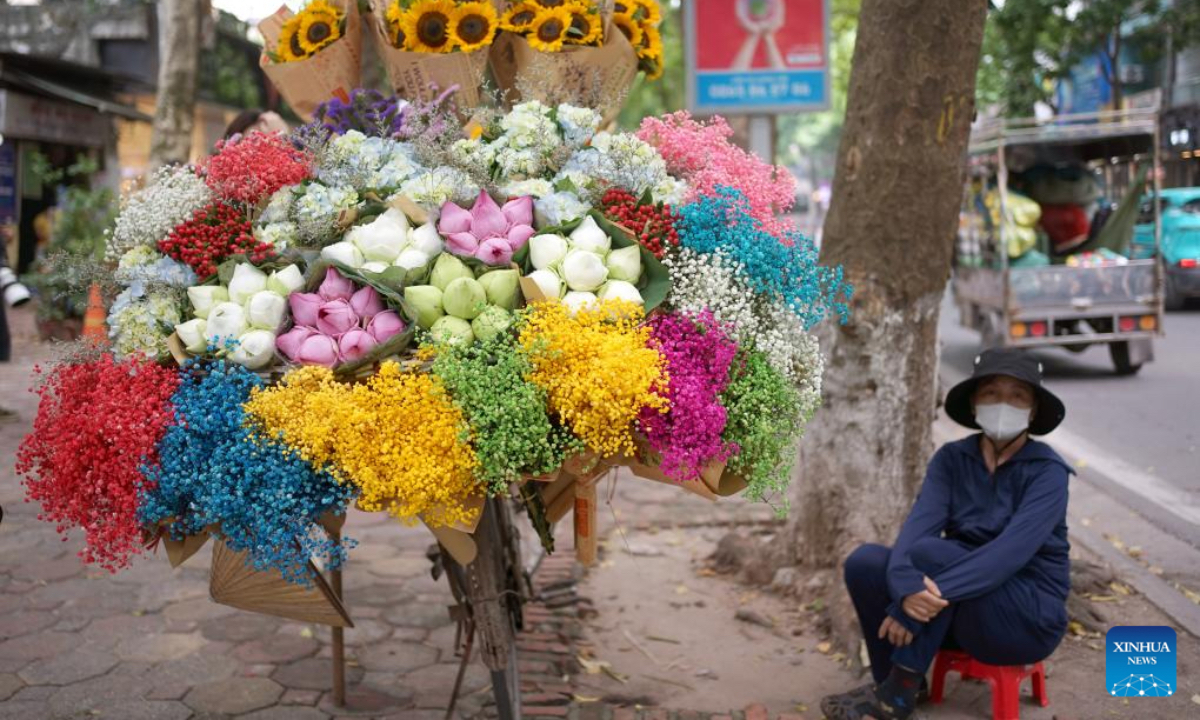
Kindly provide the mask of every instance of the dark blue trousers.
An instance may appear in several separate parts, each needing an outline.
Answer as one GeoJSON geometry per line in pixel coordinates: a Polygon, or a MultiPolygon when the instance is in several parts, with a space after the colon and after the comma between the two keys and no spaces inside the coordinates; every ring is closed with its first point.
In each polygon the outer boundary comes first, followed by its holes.
{"type": "MultiPolygon", "coordinates": [[[[845,582],[861,624],[876,682],[883,682],[894,664],[919,672],[926,672],[940,647],[958,647],[983,663],[998,665],[1030,664],[1047,658],[1058,645],[1065,629],[1065,607],[1045,607],[1049,604],[1063,605],[1063,600],[1050,597],[1036,588],[1032,582],[1020,576],[1011,578],[989,594],[960,602],[953,602],[928,623],[922,624],[909,645],[897,648],[877,636],[891,603],[886,576],[891,549],[882,545],[864,544],[846,559],[844,570],[845,582]],[[1061,615],[1062,622],[1045,620],[1048,609],[1053,616],[1061,615]]],[[[955,542],[939,538],[927,538],[914,543],[910,554],[913,565],[925,575],[934,577],[941,568],[968,553],[969,549],[955,542]]]]}

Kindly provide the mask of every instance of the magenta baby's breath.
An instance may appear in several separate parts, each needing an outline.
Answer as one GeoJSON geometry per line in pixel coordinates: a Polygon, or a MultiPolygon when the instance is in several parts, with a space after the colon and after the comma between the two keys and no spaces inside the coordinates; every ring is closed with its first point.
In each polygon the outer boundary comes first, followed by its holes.
{"type": "Polygon", "coordinates": [[[650,319],[651,335],[650,344],[666,358],[668,370],[670,410],[666,413],[649,410],[643,412],[640,420],[651,449],[661,455],[661,469],[669,476],[681,481],[695,479],[706,463],[724,461],[737,451],[737,445],[721,439],[726,423],[726,412],[718,400],[727,385],[729,367],[737,352],[737,345],[708,310],[697,314],[675,313],[658,315],[650,319]]]}

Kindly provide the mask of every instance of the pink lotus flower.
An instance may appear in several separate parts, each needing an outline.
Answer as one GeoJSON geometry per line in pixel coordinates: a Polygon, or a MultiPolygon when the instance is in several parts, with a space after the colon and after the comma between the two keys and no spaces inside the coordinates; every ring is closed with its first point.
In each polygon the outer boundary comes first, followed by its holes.
{"type": "Polygon", "coordinates": [[[353,294],[349,300],[350,306],[359,317],[365,320],[384,310],[384,305],[381,297],[377,291],[372,287],[368,286],[364,286],[353,294]]]}
{"type": "Polygon", "coordinates": [[[326,335],[336,337],[358,326],[360,321],[358,316],[346,300],[339,299],[324,303],[317,312],[316,323],[317,330],[326,335]]]}
{"type": "Polygon", "coordinates": [[[377,346],[377,341],[371,334],[364,330],[356,328],[348,331],[339,338],[338,344],[341,360],[345,362],[357,360],[365,355],[377,346]]]}
{"type": "Polygon", "coordinates": [[[301,325],[297,325],[288,331],[277,337],[276,342],[276,346],[284,356],[292,360],[298,360],[300,348],[304,341],[316,333],[313,328],[301,325]]]}
{"type": "Polygon", "coordinates": [[[438,226],[439,232],[447,238],[447,249],[455,255],[476,257],[487,263],[495,265],[507,264],[511,258],[512,253],[520,249],[535,232],[533,226],[533,199],[527,196],[508,201],[502,208],[485,191],[481,191],[470,212],[449,201],[443,205],[438,226]],[[498,251],[499,244],[507,245],[507,252],[498,251]]]}
{"type": "Polygon", "coordinates": [[[292,293],[288,299],[294,323],[298,325],[312,327],[316,325],[317,312],[324,303],[323,297],[315,293],[292,293]]]}
{"type": "Polygon", "coordinates": [[[314,332],[300,344],[296,360],[304,364],[315,365],[320,365],[331,368],[338,363],[338,344],[332,337],[314,332]]]}
{"type": "Polygon", "coordinates": [[[318,295],[326,301],[339,300],[349,300],[355,290],[354,283],[340,274],[335,268],[329,267],[326,276],[318,290],[318,295]]]}
{"type": "Polygon", "coordinates": [[[406,329],[406,325],[395,311],[389,310],[376,314],[367,325],[366,330],[378,343],[383,343],[406,329]]]}

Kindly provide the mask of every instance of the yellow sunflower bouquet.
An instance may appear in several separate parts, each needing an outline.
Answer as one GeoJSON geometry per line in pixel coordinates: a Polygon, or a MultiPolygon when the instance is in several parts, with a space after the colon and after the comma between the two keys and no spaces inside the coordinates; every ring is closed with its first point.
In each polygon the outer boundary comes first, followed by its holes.
{"type": "Polygon", "coordinates": [[[500,33],[493,45],[490,58],[493,75],[507,102],[537,100],[551,105],[564,102],[598,108],[608,120],[615,117],[639,69],[649,70],[649,61],[641,59],[644,51],[649,58],[657,48],[658,68],[661,73],[661,39],[656,31],[662,13],[654,0],[510,0],[500,18],[500,33]]]}
{"type": "Polygon", "coordinates": [[[350,91],[360,85],[361,29],[357,0],[309,0],[299,12],[294,13],[285,6],[261,22],[258,27],[264,38],[265,45],[260,64],[270,80],[281,92],[294,111],[309,120],[318,106],[332,97],[348,98],[350,91]]]}
{"type": "Polygon", "coordinates": [[[639,62],[639,69],[645,73],[650,80],[658,79],[663,74],[663,42],[659,27],[662,21],[662,14],[656,0],[615,0],[612,21],[613,27],[621,32],[635,49],[639,62]]]}
{"type": "Polygon", "coordinates": [[[436,94],[457,86],[456,101],[460,109],[468,110],[479,105],[489,49],[499,30],[499,8],[494,0],[372,0],[373,24],[389,78],[396,92],[405,98],[427,100],[436,94]]]}

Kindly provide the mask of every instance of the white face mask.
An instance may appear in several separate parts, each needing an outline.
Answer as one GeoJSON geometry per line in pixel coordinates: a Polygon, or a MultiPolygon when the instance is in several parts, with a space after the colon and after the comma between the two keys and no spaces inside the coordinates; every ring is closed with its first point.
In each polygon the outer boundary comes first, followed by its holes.
{"type": "Polygon", "coordinates": [[[1018,436],[1028,428],[1032,410],[1020,408],[1006,403],[975,405],[975,418],[986,436],[998,443],[1004,443],[1018,436]]]}

